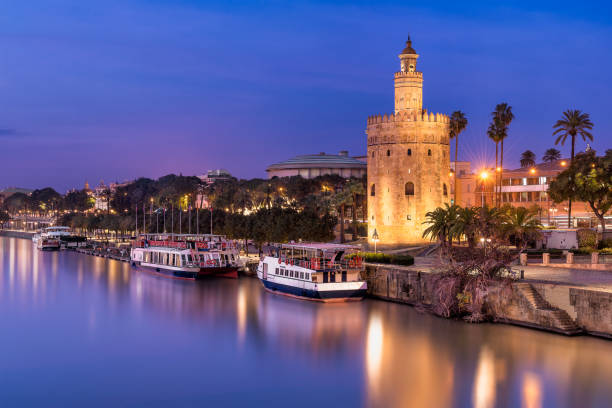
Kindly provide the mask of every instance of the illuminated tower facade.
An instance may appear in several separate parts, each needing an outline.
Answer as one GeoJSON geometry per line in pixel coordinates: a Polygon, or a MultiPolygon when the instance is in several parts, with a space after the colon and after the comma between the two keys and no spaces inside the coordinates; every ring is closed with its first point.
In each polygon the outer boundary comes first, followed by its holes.
{"type": "Polygon", "coordinates": [[[379,240],[377,244],[387,246],[397,246],[423,242],[422,233],[427,226],[423,224],[426,213],[450,201],[450,156],[448,131],[449,119],[448,115],[429,113],[422,108],[423,74],[417,70],[417,60],[419,56],[413,48],[409,37],[406,46],[399,56],[400,62],[400,71],[395,73],[394,79],[395,91],[395,113],[370,116],[367,121],[368,181],[368,240],[372,244],[375,229],[379,240]]]}

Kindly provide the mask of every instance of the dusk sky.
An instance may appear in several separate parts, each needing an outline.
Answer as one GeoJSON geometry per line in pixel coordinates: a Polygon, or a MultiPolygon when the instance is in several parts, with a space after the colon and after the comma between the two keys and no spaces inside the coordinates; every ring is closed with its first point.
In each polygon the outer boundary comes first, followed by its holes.
{"type": "MultiPolygon", "coordinates": [[[[409,33],[420,56],[418,69],[424,74],[424,107],[433,112],[465,111],[470,124],[460,139],[460,159],[473,161],[478,166],[494,163],[494,145],[485,136],[490,113],[498,102],[509,102],[516,116],[505,144],[509,169],[517,166],[520,153],[529,147],[540,159],[545,149],[553,147],[552,126],[566,108],[575,108],[590,113],[595,126],[593,147],[601,152],[612,145],[612,26],[611,6],[604,2],[523,1],[497,2],[399,2],[153,1],[40,1],[4,2],[0,16],[0,188],[15,186],[34,188],[52,186],[61,192],[88,183],[122,181],[142,176],[156,178],[167,173],[200,174],[209,169],[224,168],[240,178],[265,177],[265,166],[295,155],[346,150],[352,155],[366,154],[365,126],[368,115],[393,112],[393,73],[399,70],[398,56],[409,33]]],[[[569,156],[569,144],[558,148],[569,156]]],[[[580,139],[576,148],[583,151],[585,144],[580,139]]]]}

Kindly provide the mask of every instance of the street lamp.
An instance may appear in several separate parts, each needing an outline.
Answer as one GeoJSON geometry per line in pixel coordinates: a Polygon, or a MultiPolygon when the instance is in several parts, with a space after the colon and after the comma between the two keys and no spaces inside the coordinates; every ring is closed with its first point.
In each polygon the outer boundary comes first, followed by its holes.
{"type": "Polygon", "coordinates": [[[480,177],[482,181],[481,198],[481,207],[484,207],[485,205],[484,192],[485,186],[485,182],[489,175],[488,176],[488,172],[484,171],[483,170],[480,174],[480,177]]]}
{"type": "Polygon", "coordinates": [[[377,232],[376,227],[373,233],[372,238],[372,239],[374,243],[375,247],[375,253],[377,253],[377,246],[376,248],[377,243],[379,240],[379,236],[377,232]]]}

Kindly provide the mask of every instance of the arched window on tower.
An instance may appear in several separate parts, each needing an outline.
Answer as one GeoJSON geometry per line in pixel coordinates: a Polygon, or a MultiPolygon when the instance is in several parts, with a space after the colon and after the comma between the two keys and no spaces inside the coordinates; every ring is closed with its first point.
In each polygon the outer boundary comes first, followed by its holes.
{"type": "Polygon", "coordinates": [[[375,196],[375,184],[372,184],[371,187],[370,195],[373,196],[375,196]]]}
{"type": "Polygon", "coordinates": [[[410,148],[408,149],[407,150],[407,155],[410,156],[412,155],[412,152],[410,148]]]}
{"type": "Polygon", "coordinates": [[[389,150],[387,150],[387,156],[390,156],[391,155],[391,151],[389,150]]]}
{"type": "Polygon", "coordinates": [[[445,183],[443,183],[443,194],[444,196],[448,196],[448,192],[447,187],[445,183]]]}
{"type": "Polygon", "coordinates": [[[408,196],[413,196],[414,194],[414,183],[410,182],[407,182],[405,185],[405,195],[408,196]]]}
{"type": "Polygon", "coordinates": [[[431,149],[428,149],[428,156],[432,156],[432,152],[431,149]]]}

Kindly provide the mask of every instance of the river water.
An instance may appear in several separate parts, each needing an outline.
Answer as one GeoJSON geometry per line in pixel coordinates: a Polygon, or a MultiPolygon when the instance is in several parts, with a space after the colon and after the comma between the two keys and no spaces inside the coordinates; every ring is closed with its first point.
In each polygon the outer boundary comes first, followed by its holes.
{"type": "Polygon", "coordinates": [[[413,307],[373,300],[356,303],[326,305],[282,297],[265,292],[256,278],[182,281],[133,270],[126,263],[69,252],[38,252],[29,240],[0,237],[0,403],[3,407],[46,406],[144,406],[148,407],[219,406],[275,406],[478,407],[505,406],[546,407],[609,407],[612,403],[612,341],[588,337],[566,337],[518,327],[491,324],[471,325],[419,313],[413,307]]]}

